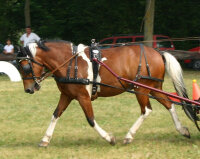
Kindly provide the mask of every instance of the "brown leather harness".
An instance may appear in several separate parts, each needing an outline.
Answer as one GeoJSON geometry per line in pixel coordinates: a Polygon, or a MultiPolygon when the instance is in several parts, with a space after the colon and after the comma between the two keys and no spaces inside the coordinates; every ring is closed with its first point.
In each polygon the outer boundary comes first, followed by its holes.
{"type": "MultiPolygon", "coordinates": [[[[97,82],[97,78],[99,71],[99,64],[92,60],[95,58],[101,61],[101,51],[98,46],[94,41],[91,45],[90,50],[90,61],[92,62],[93,74],[93,81],[88,80],[90,79],[82,78],[78,78],[77,73],[78,75],[78,67],[77,60],[77,56],[80,52],[77,51],[77,46],[73,46],[72,56],[56,68],[50,72],[46,72],[41,75],[41,77],[36,77],[34,76],[34,72],[31,64],[30,66],[30,70],[32,70],[33,77],[27,78],[29,79],[33,79],[39,84],[45,79],[51,75],[62,67],[69,62],[69,64],[67,68],[67,72],[66,77],[58,77],[54,76],[54,78],[57,82],[69,84],[81,84],[86,85],[93,84],[92,92],[92,96],[96,94],[98,85],[102,85],[110,87],[114,87],[112,86],[111,86],[97,82]],[[70,77],[70,72],[72,68],[72,61],[75,60],[74,71],[74,77],[70,77]]],[[[151,74],[146,56],[143,44],[140,44],[141,51],[140,54],[139,66],[138,66],[136,78],[132,81],[136,81],[140,79],[146,79],[162,82],[164,81],[161,79],[155,78],[151,76],[151,74]],[[141,75],[142,59],[143,55],[144,55],[148,76],[145,76],[141,75]]],[[[33,58],[29,57],[25,56],[27,57],[23,57],[19,58],[21,63],[22,60],[27,60],[31,62],[35,62],[35,63],[40,65],[44,67],[44,66],[35,61],[33,58]]],[[[131,84],[132,86],[128,89],[132,89],[133,87],[133,85],[131,84]]],[[[25,52],[28,52],[26,47],[25,52]]],[[[121,83],[122,87],[124,87],[123,84],[119,81],[121,83]]]]}

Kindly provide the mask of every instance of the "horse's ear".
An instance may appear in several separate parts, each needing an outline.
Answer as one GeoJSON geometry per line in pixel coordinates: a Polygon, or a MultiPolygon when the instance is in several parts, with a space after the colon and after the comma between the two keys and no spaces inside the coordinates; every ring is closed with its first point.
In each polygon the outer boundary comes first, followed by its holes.
{"type": "Polygon", "coordinates": [[[25,56],[25,52],[24,47],[20,46],[16,46],[17,50],[18,57],[19,56],[25,56]]]}
{"type": "Polygon", "coordinates": [[[47,40],[39,40],[37,43],[38,47],[43,50],[45,51],[49,51],[49,48],[45,45],[46,41],[47,40]]]}

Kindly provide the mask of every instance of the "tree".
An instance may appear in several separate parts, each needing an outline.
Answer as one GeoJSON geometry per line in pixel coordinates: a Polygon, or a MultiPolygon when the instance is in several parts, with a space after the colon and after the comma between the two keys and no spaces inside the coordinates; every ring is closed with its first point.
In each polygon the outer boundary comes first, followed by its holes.
{"type": "Polygon", "coordinates": [[[25,3],[24,11],[25,21],[25,26],[31,26],[31,22],[30,11],[30,0],[26,0],[25,3]]]}
{"type": "Polygon", "coordinates": [[[16,44],[18,40],[19,36],[19,32],[24,28],[24,23],[22,23],[24,20],[24,15],[22,11],[24,10],[24,1],[20,0],[0,0],[0,38],[0,43],[5,44],[6,39],[9,38],[11,39],[14,44],[16,44]]]}
{"type": "Polygon", "coordinates": [[[148,41],[148,42],[144,44],[151,47],[153,46],[153,42],[149,42],[153,40],[153,36],[154,22],[154,14],[155,0],[146,0],[146,7],[144,21],[144,41],[148,41]]]}
{"type": "MultiPolygon", "coordinates": [[[[0,0],[0,43],[4,42],[9,36],[13,42],[17,42],[25,26],[24,21],[26,18],[30,20],[30,23],[27,20],[28,25],[31,23],[33,30],[44,39],[52,39],[57,38],[74,42],[76,44],[80,43],[89,44],[91,39],[94,38],[98,41],[103,38],[117,34],[135,34],[140,33],[140,28],[142,20],[144,16],[145,5],[148,10],[147,4],[150,0],[109,0],[72,0],[60,0],[55,2],[55,0],[0,0]],[[24,7],[29,3],[31,10],[28,11],[24,7]]],[[[200,22],[199,1],[195,0],[184,0],[180,1],[168,0],[156,0],[155,7],[155,18],[152,22],[154,30],[154,34],[160,34],[167,35],[173,38],[182,37],[200,36],[199,34],[200,22]]],[[[189,43],[180,42],[175,44],[177,49],[188,49],[199,44],[195,44],[190,45],[189,43]]],[[[151,0],[151,3],[153,4],[155,0],[151,0]]],[[[148,29],[151,27],[145,27],[148,29]]]]}

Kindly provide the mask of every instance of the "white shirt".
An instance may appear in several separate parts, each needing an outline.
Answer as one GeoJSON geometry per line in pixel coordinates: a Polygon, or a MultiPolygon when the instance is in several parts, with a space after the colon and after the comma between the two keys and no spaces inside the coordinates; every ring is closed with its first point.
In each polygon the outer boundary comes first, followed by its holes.
{"type": "Polygon", "coordinates": [[[12,51],[12,49],[14,49],[13,45],[6,45],[5,44],[4,49],[7,53],[11,53],[12,51]]]}
{"type": "Polygon", "coordinates": [[[26,33],[22,35],[20,39],[20,41],[23,41],[24,43],[24,47],[27,46],[28,43],[32,43],[36,42],[40,40],[40,38],[37,34],[33,33],[29,33],[31,34],[27,37],[27,34],[26,33]]]}

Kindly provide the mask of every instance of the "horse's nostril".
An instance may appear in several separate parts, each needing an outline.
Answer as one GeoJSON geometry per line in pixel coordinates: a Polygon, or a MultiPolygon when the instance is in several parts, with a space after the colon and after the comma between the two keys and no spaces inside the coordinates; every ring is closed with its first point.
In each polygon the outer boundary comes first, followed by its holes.
{"type": "Polygon", "coordinates": [[[28,93],[32,94],[34,92],[32,90],[28,88],[28,89],[25,90],[26,93],[28,93]]]}
{"type": "Polygon", "coordinates": [[[25,91],[26,93],[30,93],[31,90],[30,89],[26,89],[25,91]]]}

